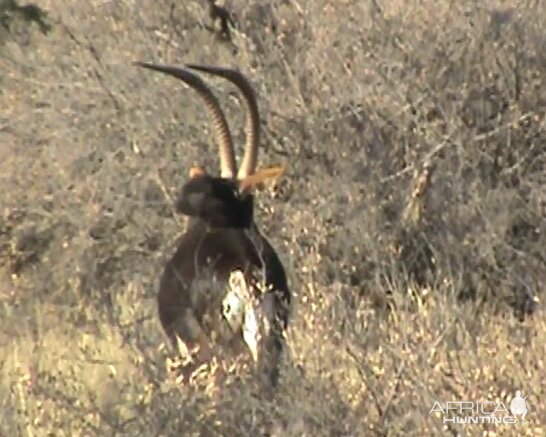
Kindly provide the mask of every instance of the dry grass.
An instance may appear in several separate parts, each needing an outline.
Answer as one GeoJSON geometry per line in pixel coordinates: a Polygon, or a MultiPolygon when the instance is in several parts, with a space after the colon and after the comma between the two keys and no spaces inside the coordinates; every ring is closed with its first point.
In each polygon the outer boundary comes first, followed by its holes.
{"type": "MultiPolygon", "coordinates": [[[[233,43],[221,42],[202,26],[207,23],[204,2],[118,1],[39,1],[52,30],[28,23],[20,13],[0,16],[0,321],[0,435],[289,435],[544,435],[546,326],[539,299],[544,299],[546,228],[546,63],[543,2],[524,1],[516,8],[501,0],[448,2],[306,0],[259,2],[230,1],[238,23],[233,43]],[[260,194],[259,222],[287,265],[295,301],[280,389],[274,400],[261,398],[247,372],[236,368],[220,390],[205,376],[192,387],[181,387],[168,375],[154,298],[162,264],[172,252],[184,221],[173,214],[172,199],[191,165],[198,162],[214,170],[217,166],[208,119],[196,94],[170,79],[132,67],[133,60],[175,63],[190,62],[237,66],[251,78],[259,96],[263,130],[261,162],[270,165],[291,161],[284,183],[276,195],[260,194]],[[449,425],[429,412],[435,401],[488,400],[509,402],[517,388],[530,394],[528,423],[513,425],[449,425]],[[423,168],[432,168],[431,179],[423,177],[423,168]]],[[[243,138],[241,108],[229,84],[212,80],[240,144],[243,138]]]]}

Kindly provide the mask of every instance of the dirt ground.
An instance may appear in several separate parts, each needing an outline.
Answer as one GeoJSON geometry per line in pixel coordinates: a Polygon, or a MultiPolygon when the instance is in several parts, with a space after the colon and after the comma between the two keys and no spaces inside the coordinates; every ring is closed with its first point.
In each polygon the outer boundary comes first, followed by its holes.
{"type": "MultiPolygon", "coordinates": [[[[207,435],[345,436],[396,435],[544,435],[546,330],[543,308],[546,273],[546,60],[545,3],[538,1],[408,1],[290,0],[225,2],[236,24],[229,42],[214,29],[205,1],[38,1],[34,4],[0,0],[0,436],[207,435]],[[273,400],[260,395],[250,374],[237,367],[220,389],[207,374],[190,386],[180,386],[167,371],[165,338],[158,320],[155,296],[163,264],[172,254],[186,221],[174,213],[173,200],[190,167],[197,163],[217,172],[218,162],[209,118],[195,92],[173,79],[134,67],[134,60],[175,64],[196,63],[240,68],[255,86],[261,113],[262,139],[260,166],[288,164],[288,171],[278,187],[258,194],[257,220],[286,266],[294,299],[279,389],[273,400]],[[527,397],[527,421],[514,424],[453,424],[432,408],[438,403],[470,401],[509,405],[518,389],[527,397]]],[[[228,82],[204,77],[224,106],[237,145],[244,142],[244,115],[237,92],[228,82]]],[[[509,415],[498,409],[495,418],[509,415]]]]}

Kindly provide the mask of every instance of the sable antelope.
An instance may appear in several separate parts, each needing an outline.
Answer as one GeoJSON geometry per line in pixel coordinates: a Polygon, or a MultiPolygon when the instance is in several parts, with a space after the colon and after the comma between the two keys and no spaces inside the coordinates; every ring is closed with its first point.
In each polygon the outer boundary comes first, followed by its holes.
{"type": "Polygon", "coordinates": [[[191,168],[189,180],[183,185],[176,203],[177,212],[189,216],[188,228],[179,241],[178,249],[165,266],[161,279],[157,297],[160,321],[164,330],[174,346],[179,338],[189,350],[195,350],[195,366],[210,359],[213,353],[213,342],[240,353],[245,341],[259,367],[275,387],[278,377],[278,367],[282,350],[282,335],[287,325],[291,297],[284,268],[273,247],[260,232],[253,218],[254,197],[252,190],[265,179],[279,176],[279,168],[256,170],[260,130],[258,109],[254,92],[246,77],[236,70],[190,64],[180,67],[139,62],[137,65],[173,76],[183,81],[199,94],[212,118],[220,159],[220,177],[212,176],[199,167],[191,168]],[[190,70],[212,74],[226,79],[234,84],[242,93],[246,108],[246,144],[241,165],[237,173],[232,138],[226,119],[217,99],[200,77],[190,70]],[[244,323],[234,324],[237,302],[226,298],[226,287],[236,281],[244,283],[238,285],[248,288],[251,300],[258,302],[264,319],[260,329],[261,338],[256,345],[246,334],[247,316],[244,323]]]}

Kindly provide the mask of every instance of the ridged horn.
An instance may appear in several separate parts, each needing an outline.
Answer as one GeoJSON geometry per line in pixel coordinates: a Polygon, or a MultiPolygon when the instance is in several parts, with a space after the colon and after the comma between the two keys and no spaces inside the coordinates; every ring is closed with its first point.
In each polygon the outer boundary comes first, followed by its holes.
{"type": "Polygon", "coordinates": [[[142,62],[134,62],[138,66],[173,76],[179,79],[198,92],[204,102],[206,107],[212,118],[215,135],[219,150],[220,166],[221,176],[226,178],[233,179],[236,173],[236,166],[232,138],[225,116],[216,97],[201,78],[184,68],[170,65],[164,65],[142,62]]]}
{"type": "Polygon", "coordinates": [[[185,64],[188,68],[218,76],[226,79],[233,83],[242,93],[246,107],[246,124],[245,128],[246,136],[246,143],[242,162],[237,173],[237,179],[241,180],[253,174],[256,169],[260,137],[260,121],[258,108],[254,91],[249,81],[243,74],[236,70],[218,67],[205,66],[194,64],[185,64]]]}

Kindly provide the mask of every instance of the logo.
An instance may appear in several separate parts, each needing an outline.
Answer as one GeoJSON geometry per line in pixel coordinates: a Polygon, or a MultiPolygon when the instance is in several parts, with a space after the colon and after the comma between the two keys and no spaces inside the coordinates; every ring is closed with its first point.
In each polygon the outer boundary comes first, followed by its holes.
{"type": "Polygon", "coordinates": [[[454,401],[442,402],[436,401],[429,412],[429,415],[435,414],[442,417],[443,423],[464,424],[484,424],[484,423],[497,425],[502,424],[508,424],[525,423],[528,411],[527,404],[527,399],[531,393],[531,391],[523,398],[521,391],[517,390],[510,403],[508,409],[504,402],[485,401],[454,401]]]}
{"type": "Polygon", "coordinates": [[[510,411],[515,418],[517,415],[521,415],[521,421],[525,421],[525,417],[527,412],[526,400],[530,393],[523,398],[521,395],[521,391],[517,390],[515,395],[510,404],[510,411]]]}

